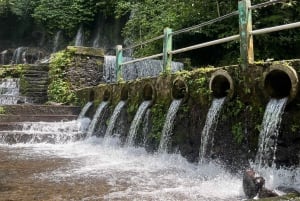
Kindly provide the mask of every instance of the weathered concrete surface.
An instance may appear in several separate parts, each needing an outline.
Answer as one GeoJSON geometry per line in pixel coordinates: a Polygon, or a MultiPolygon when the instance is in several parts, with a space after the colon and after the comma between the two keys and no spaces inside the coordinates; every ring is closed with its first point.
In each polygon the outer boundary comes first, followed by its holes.
{"type": "MultiPolygon", "coordinates": [[[[163,123],[169,106],[172,100],[172,87],[174,80],[179,78],[185,81],[188,87],[188,97],[181,106],[176,117],[172,138],[172,147],[170,151],[179,150],[189,161],[197,161],[201,139],[201,132],[204,126],[206,115],[210,106],[212,98],[209,88],[209,82],[213,72],[221,68],[202,68],[189,72],[181,72],[171,75],[164,75],[157,78],[153,78],[139,79],[135,81],[106,85],[102,84],[95,87],[91,87],[83,89],[77,91],[78,97],[85,102],[89,100],[92,96],[96,105],[102,101],[106,90],[110,92],[111,111],[121,98],[122,88],[127,87],[128,91],[126,125],[130,124],[139,105],[143,100],[143,89],[146,84],[154,86],[156,96],[151,111],[151,130],[148,137],[148,141],[151,145],[152,149],[156,149],[159,141],[163,123]]],[[[234,88],[234,92],[231,98],[227,100],[222,110],[215,134],[214,147],[212,153],[211,158],[218,158],[232,168],[247,166],[249,161],[254,159],[257,149],[258,137],[263,116],[266,105],[270,98],[264,87],[264,73],[268,71],[269,67],[273,64],[293,67],[299,76],[300,68],[300,60],[287,61],[268,63],[258,63],[249,66],[249,68],[243,72],[239,66],[234,66],[222,67],[221,69],[226,70],[233,80],[234,88]]],[[[278,143],[277,160],[277,165],[291,166],[300,164],[299,154],[300,152],[300,125],[298,119],[300,119],[300,96],[298,92],[292,101],[290,101],[283,116],[278,143]]]]}

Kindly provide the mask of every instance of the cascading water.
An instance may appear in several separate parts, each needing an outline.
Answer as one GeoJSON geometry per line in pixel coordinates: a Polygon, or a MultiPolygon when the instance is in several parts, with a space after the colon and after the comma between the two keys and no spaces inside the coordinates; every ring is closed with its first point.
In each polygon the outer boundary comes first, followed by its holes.
{"type": "Polygon", "coordinates": [[[83,33],[84,29],[83,31],[83,26],[81,25],[78,30],[75,38],[75,46],[83,46],[84,40],[84,31],[83,33]]]}
{"type": "MultiPolygon", "coordinates": [[[[122,75],[124,80],[132,80],[141,77],[153,77],[157,76],[161,73],[163,68],[162,65],[162,61],[158,60],[156,60],[150,59],[152,60],[147,60],[125,65],[122,68],[122,75]],[[143,66],[143,68],[140,67],[143,66]]],[[[104,76],[104,80],[107,82],[115,82],[116,80],[115,81],[116,57],[114,56],[105,56],[104,61],[104,70],[103,74],[104,76]]],[[[183,64],[178,62],[172,62],[171,65],[171,71],[174,72],[178,71],[183,69],[183,64]]],[[[123,57],[123,62],[132,60],[132,58],[127,57],[123,57]]]]}
{"type": "Polygon", "coordinates": [[[55,35],[53,43],[53,48],[52,52],[57,52],[58,50],[59,44],[61,39],[62,33],[62,32],[60,29],[55,35]]]}
{"type": "Polygon", "coordinates": [[[87,112],[93,104],[93,102],[87,102],[83,108],[82,109],[79,115],[78,114],[78,119],[80,119],[84,118],[87,112]]]}
{"type": "Polygon", "coordinates": [[[151,103],[151,101],[144,101],[139,107],[132,122],[131,123],[130,130],[129,128],[129,133],[126,140],[126,145],[129,146],[133,146],[137,133],[139,127],[147,110],[151,103]]]}
{"type": "Polygon", "coordinates": [[[9,133],[6,131],[0,131],[0,143],[4,144],[7,143],[15,144],[18,143],[47,143],[60,144],[64,143],[77,141],[84,138],[84,134],[87,130],[90,120],[87,118],[83,118],[83,119],[71,121],[63,122],[26,122],[21,125],[22,129],[20,130],[9,131],[9,133]]]}
{"type": "Polygon", "coordinates": [[[0,91],[0,105],[6,105],[17,104],[18,100],[22,99],[21,98],[19,95],[19,79],[17,78],[7,78],[1,80],[0,91]]]}
{"type": "Polygon", "coordinates": [[[21,64],[25,62],[25,58],[22,56],[26,56],[25,55],[27,48],[28,47],[19,47],[14,51],[12,61],[13,64],[21,64]]]}
{"type": "Polygon", "coordinates": [[[218,120],[219,115],[222,107],[225,101],[226,97],[222,97],[224,98],[214,98],[212,102],[211,106],[207,114],[206,119],[205,125],[202,131],[201,136],[201,143],[199,153],[199,163],[205,163],[207,159],[207,158],[210,154],[211,150],[213,146],[214,134],[218,120]]]}
{"type": "Polygon", "coordinates": [[[143,116],[145,116],[142,124],[143,126],[142,125],[143,131],[142,129],[143,139],[143,144],[142,144],[145,148],[147,141],[147,136],[151,128],[150,127],[150,116],[151,112],[150,109],[147,109],[145,115],[143,116]]]}
{"type": "Polygon", "coordinates": [[[272,99],[268,102],[264,115],[262,125],[262,129],[259,136],[258,149],[256,156],[255,163],[259,165],[260,167],[263,166],[268,165],[272,166],[275,160],[275,156],[276,152],[277,142],[281,120],[281,117],[283,113],[288,100],[287,96],[286,98],[278,99],[272,99]]]}
{"type": "Polygon", "coordinates": [[[106,131],[105,134],[104,138],[106,138],[106,139],[112,136],[113,136],[113,130],[115,126],[117,119],[118,118],[120,113],[121,113],[121,111],[125,105],[127,103],[124,101],[120,101],[115,108],[111,117],[109,121],[109,123],[106,131]]]}
{"type": "Polygon", "coordinates": [[[171,104],[168,111],[165,122],[163,128],[159,146],[158,151],[160,153],[166,153],[169,146],[169,143],[172,132],[174,122],[176,115],[176,114],[182,101],[182,99],[174,99],[171,104]]]}
{"type": "Polygon", "coordinates": [[[1,64],[4,65],[5,63],[5,59],[7,52],[7,50],[3,51],[1,53],[1,64]]]}
{"type": "Polygon", "coordinates": [[[98,107],[89,126],[88,129],[86,137],[91,137],[93,134],[96,128],[97,124],[99,124],[100,121],[101,123],[102,118],[101,116],[106,108],[107,108],[109,102],[107,101],[103,101],[98,107]]]}

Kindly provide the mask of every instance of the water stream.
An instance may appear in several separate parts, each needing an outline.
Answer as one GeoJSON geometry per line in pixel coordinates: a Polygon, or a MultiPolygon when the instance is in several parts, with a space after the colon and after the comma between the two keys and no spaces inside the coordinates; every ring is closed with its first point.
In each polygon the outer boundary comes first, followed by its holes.
{"type": "Polygon", "coordinates": [[[78,30],[75,38],[75,46],[83,46],[84,40],[84,33],[83,26],[81,25],[78,30]]]}
{"type": "Polygon", "coordinates": [[[53,43],[53,50],[52,51],[53,53],[58,51],[59,45],[60,45],[60,41],[62,36],[62,32],[60,29],[55,35],[53,43]]]}
{"type": "Polygon", "coordinates": [[[113,129],[115,128],[116,122],[118,118],[120,113],[121,113],[121,111],[125,105],[127,103],[124,101],[120,101],[115,108],[111,117],[108,124],[107,130],[106,130],[104,138],[108,138],[112,136],[113,136],[113,129]]]}
{"type": "Polygon", "coordinates": [[[19,96],[19,79],[17,78],[7,78],[5,79],[1,79],[0,82],[1,82],[0,87],[0,105],[8,105],[17,104],[18,100],[23,99],[25,100],[24,96],[23,98],[19,96]]]}
{"type": "Polygon", "coordinates": [[[169,147],[169,144],[171,137],[174,124],[174,119],[175,121],[176,114],[182,101],[182,99],[174,99],[171,104],[168,111],[165,122],[163,128],[159,146],[158,151],[160,153],[165,153],[169,147]]]}
{"type": "Polygon", "coordinates": [[[146,112],[146,111],[150,105],[152,101],[143,101],[139,107],[132,122],[131,123],[130,130],[129,128],[129,133],[126,140],[126,145],[129,146],[133,146],[136,138],[137,132],[139,127],[142,122],[144,116],[146,112]]]}
{"type": "Polygon", "coordinates": [[[205,124],[201,134],[201,143],[199,153],[199,163],[204,163],[209,156],[211,152],[212,146],[213,148],[214,135],[214,131],[215,131],[218,120],[219,114],[225,101],[226,97],[222,97],[224,98],[214,98],[207,114],[205,124]]]}
{"type": "Polygon", "coordinates": [[[109,102],[107,101],[103,101],[98,107],[89,126],[88,129],[86,137],[91,137],[93,134],[96,128],[97,124],[103,120],[103,113],[104,111],[107,107],[109,102]]]}
{"type": "Polygon", "coordinates": [[[93,102],[87,102],[83,108],[82,109],[79,115],[78,114],[78,119],[80,119],[84,118],[87,112],[93,104],[93,102]]]}
{"type": "Polygon", "coordinates": [[[278,99],[271,99],[268,103],[266,108],[265,111],[262,123],[262,129],[259,136],[258,149],[256,156],[255,163],[259,165],[260,166],[266,166],[264,165],[272,166],[276,158],[275,157],[276,152],[278,135],[279,135],[279,130],[281,122],[281,118],[288,100],[287,96],[286,98],[278,99]]]}

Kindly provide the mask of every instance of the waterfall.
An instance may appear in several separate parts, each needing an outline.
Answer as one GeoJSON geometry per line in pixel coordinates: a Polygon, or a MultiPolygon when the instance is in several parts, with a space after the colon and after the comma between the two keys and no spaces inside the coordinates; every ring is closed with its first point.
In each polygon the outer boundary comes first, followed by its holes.
{"type": "Polygon", "coordinates": [[[53,53],[58,51],[59,43],[61,39],[62,32],[60,29],[56,34],[54,38],[53,45],[53,50],[52,51],[53,53]]]}
{"type": "Polygon", "coordinates": [[[111,117],[109,121],[109,123],[106,131],[105,134],[104,138],[107,138],[113,135],[113,130],[115,126],[117,119],[118,118],[120,113],[121,113],[121,111],[125,105],[126,102],[124,101],[120,101],[115,108],[111,117]]]}
{"type": "Polygon", "coordinates": [[[288,99],[286,96],[285,98],[279,99],[272,99],[268,102],[264,115],[262,123],[262,129],[259,135],[258,150],[256,156],[255,163],[259,165],[259,166],[270,165],[275,162],[275,154],[277,146],[277,142],[281,120],[281,117],[284,111],[288,99]]]}
{"type": "Polygon", "coordinates": [[[93,134],[95,130],[98,123],[101,122],[101,121],[103,117],[101,116],[106,108],[107,108],[108,104],[108,101],[103,101],[98,107],[89,126],[88,129],[86,137],[91,137],[93,134]]]}
{"type": "Polygon", "coordinates": [[[211,150],[213,146],[214,136],[214,132],[216,128],[220,112],[223,105],[225,101],[226,97],[222,97],[224,98],[214,98],[212,102],[211,106],[207,114],[206,119],[205,125],[202,131],[201,136],[201,143],[199,153],[199,163],[204,163],[205,161],[209,156],[211,152],[211,150]]]}
{"type": "Polygon", "coordinates": [[[76,35],[75,42],[75,46],[83,46],[84,41],[84,37],[83,26],[81,25],[78,30],[76,35]]]}
{"type": "Polygon", "coordinates": [[[86,114],[89,109],[93,104],[93,102],[87,102],[83,108],[82,109],[79,115],[78,114],[78,119],[80,119],[84,118],[86,114]]]}
{"type": "MultiPolygon", "coordinates": [[[[124,80],[131,80],[142,77],[154,77],[159,76],[159,75],[162,71],[163,67],[162,62],[163,61],[159,60],[149,59],[151,60],[146,60],[138,62],[131,64],[124,65],[122,68],[122,75],[124,80]],[[143,68],[140,67],[143,66],[143,68]]],[[[103,69],[104,80],[107,82],[115,82],[116,80],[115,81],[116,57],[114,56],[105,56],[104,61],[104,71],[103,69]]],[[[174,72],[178,71],[183,69],[183,64],[179,62],[172,62],[171,65],[171,71],[174,72]]],[[[134,58],[127,57],[123,57],[123,62],[132,60],[134,58]]]]}
{"type": "Polygon", "coordinates": [[[1,52],[1,64],[4,65],[5,65],[5,58],[8,51],[9,50],[5,50],[1,52]]]}
{"type": "Polygon", "coordinates": [[[138,129],[141,123],[147,109],[150,105],[152,101],[144,101],[139,107],[132,122],[130,127],[128,136],[126,140],[127,147],[128,146],[133,146],[134,144],[135,139],[137,134],[138,129]]]}
{"type": "Polygon", "coordinates": [[[144,119],[142,125],[143,131],[142,129],[143,139],[143,147],[145,147],[147,142],[147,136],[150,130],[150,113],[151,115],[150,109],[147,109],[145,115],[144,114],[144,119]]]}
{"type": "Polygon", "coordinates": [[[0,105],[6,105],[17,104],[18,100],[22,97],[19,96],[19,79],[15,78],[7,78],[1,80],[0,91],[0,105]]]}
{"type": "Polygon", "coordinates": [[[182,101],[182,99],[174,99],[171,104],[168,111],[165,122],[163,128],[160,142],[158,150],[159,153],[167,152],[168,146],[169,148],[169,143],[171,136],[174,122],[176,115],[177,112],[182,101]]]}
{"type": "Polygon", "coordinates": [[[26,58],[24,57],[27,49],[27,47],[19,47],[14,51],[12,61],[13,64],[21,64],[27,61],[23,60],[26,58]]]}
{"type": "Polygon", "coordinates": [[[78,140],[83,139],[84,133],[85,133],[90,122],[89,118],[83,118],[83,119],[71,121],[63,122],[26,122],[21,125],[21,130],[5,131],[0,131],[0,143],[3,144],[10,143],[8,144],[23,143],[45,143],[60,144],[68,142],[73,142],[78,140]]]}

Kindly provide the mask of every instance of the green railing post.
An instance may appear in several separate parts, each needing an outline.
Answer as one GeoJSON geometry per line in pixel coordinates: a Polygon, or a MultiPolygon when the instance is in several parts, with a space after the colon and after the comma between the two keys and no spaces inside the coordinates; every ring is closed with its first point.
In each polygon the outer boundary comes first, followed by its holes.
{"type": "Polygon", "coordinates": [[[241,66],[244,71],[247,68],[249,63],[253,63],[254,59],[253,44],[253,37],[250,33],[252,30],[252,13],[250,9],[248,8],[252,5],[250,0],[240,0],[238,4],[239,15],[240,43],[240,48],[241,66]]]}
{"type": "Polygon", "coordinates": [[[164,31],[163,52],[163,72],[170,72],[171,70],[172,55],[167,53],[170,51],[172,51],[172,29],[168,28],[165,28],[164,31]]]}
{"type": "Polygon", "coordinates": [[[117,82],[121,80],[122,79],[122,75],[121,70],[122,65],[121,65],[123,61],[123,54],[122,45],[117,45],[116,48],[116,70],[115,68],[116,74],[116,80],[117,82]]]}

